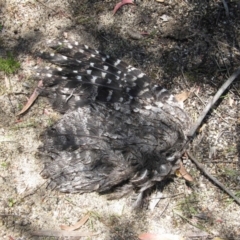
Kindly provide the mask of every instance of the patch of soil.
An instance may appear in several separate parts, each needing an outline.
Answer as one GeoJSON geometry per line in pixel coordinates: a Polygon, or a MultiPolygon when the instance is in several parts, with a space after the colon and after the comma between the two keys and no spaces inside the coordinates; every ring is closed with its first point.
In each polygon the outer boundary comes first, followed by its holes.
{"type": "MultiPolygon", "coordinates": [[[[0,53],[3,58],[9,50],[21,64],[21,69],[16,74],[7,76],[0,72],[0,108],[0,238],[5,239],[64,239],[64,237],[54,237],[32,236],[31,232],[39,230],[59,230],[61,225],[73,225],[89,211],[90,219],[80,230],[96,233],[96,235],[80,238],[85,239],[138,239],[138,235],[143,232],[149,232],[161,234],[168,233],[184,236],[185,239],[204,239],[216,236],[226,239],[240,239],[240,209],[238,205],[197,170],[190,160],[184,158],[184,163],[196,182],[190,186],[182,179],[175,179],[164,188],[163,197],[153,211],[144,208],[140,213],[134,213],[131,209],[131,198],[124,198],[118,201],[107,201],[105,196],[94,194],[63,194],[45,189],[48,183],[39,176],[43,166],[40,158],[36,155],[37,149],[41,143],[38,139],[41,132],[58,119],[59,115],[53,112],[44,98],[39,98],[30,110],[20,118],[16,117],[17,112],[21,109],[37,84],[34,80],[33,67],[43,63],[36,56],[37,51],[44,50],[46,40],[55,38],[77,40],[82,43],[124,60],[134,66],[141,69],[151,77],[153,82],[159,83],[175,93],[194,88],[194,93],[185,103],[187,111],[194,122],[208,101],[222,84],[240,64],[239,40],[240,18],[240,5],[238,1],[226,1],[229,12],[228,18],[222,0],[204,1],[197,0],[185,1],[166,0],[161,3],[153,0],[145,1],[137,1],[137,5],[125,5],[113,16],[112,11],[117,1],[109,0],[64,0],[55,1],[9,0],[0,2],[0,53]]],[[[210,172],[236,194],[240,195],[239,161],[240,145],[240,81],[236,80],[207,117],[192,144],[192,151],[210,172]]]]}

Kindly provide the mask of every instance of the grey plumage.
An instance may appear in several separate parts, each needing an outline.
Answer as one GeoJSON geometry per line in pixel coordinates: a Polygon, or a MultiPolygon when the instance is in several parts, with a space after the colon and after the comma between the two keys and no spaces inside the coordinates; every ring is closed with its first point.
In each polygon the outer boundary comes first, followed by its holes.
{"type": "Polygon", "coordinates": [[[42,79],[44,87],[43,94],[48,96],[54,108],[64,114],[60,120],[44,132],[41,137],[44,145],[39,149],[45,160],[45,167],[42,173],[43,177],[52,179],[50,186],[63,192],[80,193],[95,191],[101,193],[112,191],[115,199],[136,190],[142,196],[143,192],[172,174],[179,166],[179,159],[185,146],[186,138],[184,132],[188,129],[189,119],[186,113],[172,95],[166,90],[152,83],[150,79],[141,71],[130,66],[118,59],[113,58],[85,46],[81,46],[77,43],[51,41],[49,45],[56,51],[51,53],[42,53],[41,57],[53,63],[52,67],[36,69],[38,77],[42,79]],[[55,64],[61,67],[56,68],[55,64]]]}

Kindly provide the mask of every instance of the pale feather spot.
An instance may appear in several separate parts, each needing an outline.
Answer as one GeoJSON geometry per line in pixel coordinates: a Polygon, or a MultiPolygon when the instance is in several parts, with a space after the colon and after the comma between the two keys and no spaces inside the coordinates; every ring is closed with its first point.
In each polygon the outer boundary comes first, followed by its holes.
{"type": "Polygon", "coordinates": [[[118,59],[114,64],[114,66],[116,66],[122,61],[118,59]]]}
{"type": "Polygon", "coordinates": [[[74,47],[70,44],[69,43],[67,47],[70,49],[72,49],[74,47]]]}
{"type": "Polygon", "coordinates": [[[96,82],[97,77],[95,76],[94,75],[91,79],[91,83],[95,84],[96,82]]]}
{"type": "Polygon", "coordinates": [[[123,102],[123,98],[121,96],[119,99],[119,102],[123,102]]]}
{"type": "Polygon", "coordinates": [[[146,92],[150,90],[148,89],[143,89],[143,90],[139,92],[139,96],[140,96],[146,92]]]}
{"type": "MultiPolygon", "coordinates": [[[[168,90],[164,88],[160,91],[160,94],[166,92],[168,90]]],[[[156,86],[157,86],[157,85],[156,84],[156,86]]]]}
{"type": "Polygon", "coordinates": [[[81,53],[82,53],[86,52],[82,49],[79,49],[80,54],[81,53]]]}
{"type": "Polygon", "coordinates": [[[92,56],[93,58],[97,56],[93,54],[91,54],[91,58],[92,56]]]}
{"type": "Polygon", "coordinates": [[[104,79],[106,77],[106,73],[102,72],[101,75],[104,79]]]}
{"type": "Polygon", "coordinates": [[[87,49],[88,49],[90,48],[86,45],[83,46],[87,49]]]}
{"type": "Polygon", "coordinates": [[[90,66],[94,67],[95,64],[91,62],[90,61],[90,66]]]}
{"type": "Polygon", "coordinates": [[[108,79],[107,84],[109,84],[113,81],[111,79],[108,79]]]}
{"type": "Polygon", "coordinates": [[[108,66],[104,65],[103,68],[104,70],[108,70],[110,68],[108,66]]]}
{"type": "Polygon", "coordinates": [[[114,109],[116,110],[120,110],[120,108],[121,108],[119,103],[114,103],[114,109]]]}
{"type": "Polygon", "coordinates": [[[58,71],[62,71],[63,69],[59,67],[57,69],[58,71]]]}
{"type": "Polygon", "coordinates": [[[121,73],[121,71],[119,71],[116,73],[120,75],[121,73]]]}
{"type": "Polygon", "coordinates": [[[64,76],[60,77],[65,80],[68,78],[64,76]]]}
{"type": "Polygon", "coordinates": [[[48,73],[45,75],[49,78],[52,77],[52,74],[48,73]]]}
{"type": "Polygon", "coordinates": [[[50,56],[53,57],[56,55],[54,53],[50,53],[50,56]]]}
{"type": "Polygon", "coordinates": [[[91,75],[92,71],[93,70],[87,70],[87,74],[90,75],[91,75]]]}
{"type": "Polygon", "coordinates": [[[62,56],[63,59],[66,60],[69,58],[66,56],[62,56]]]}
{"type": "Polygon", "coordinates": [[[78,71],[77,70],[73,70],[73,73],[78,73],[78,71]]]}
{"type": "Polygon", "coordinates": [[[77,47],[79,44],[76,40],[74,43],[77,47]]]}
{"type": "Polygon", "coordinates": [[[144,73],[140,73],[138,76],[138,78],[141,78],[146,75],[144,73]]]}
{"type": "Polygon", "coordinates": [[[109,90],[107,100],[108,101],[112,100],[111,99],[112,93],[113,95],[113,90],[109,90]]]}
{"type": "Polygon", "coordinates": [[[102,61],[104,61],[105,63],[106,59],[105,57],[104,57],[102,57],[102,61]]]}
{"type": "Polygon", "coordinates": [[[77,80],[82,81],[82,76],[79,75],[75,78],[77,78],[77,80]]]}

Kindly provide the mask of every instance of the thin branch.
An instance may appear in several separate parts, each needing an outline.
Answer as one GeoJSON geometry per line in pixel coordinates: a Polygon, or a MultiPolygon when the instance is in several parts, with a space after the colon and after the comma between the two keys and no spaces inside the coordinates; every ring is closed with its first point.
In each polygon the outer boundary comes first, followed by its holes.
{"type": "Polygon", "coordinates": [[[227,4],[225,0],[222,0],[223,5],[224,5],[226,16],[229,17],[229,9],[227,4]]]}
{"type": "Polygon", "coordinates": [[[202,112],[198,119],[195,123],[191,128],[187,134],[188,137],[193,137],[197,129],[198,129],[202,122],[205,117],[209,111],[217,101],[223,93],[235,79],[239,76],[240,72],[240,68],[238,68],[229,78],[220,88],[213,98],[211,99],[202,112]]]}
{"type": "Polygon", "coordinates": [[[230,196],[236,201],[236,203],[240,205],[240,199],[239,199],[228,189],[220,182],[214,177],[209,173],[208,172],[198,160],[188,151],[187,154],[189,157],[196,165],[204,174],[206,176],[210,179],[220,188],[230,196]]]}

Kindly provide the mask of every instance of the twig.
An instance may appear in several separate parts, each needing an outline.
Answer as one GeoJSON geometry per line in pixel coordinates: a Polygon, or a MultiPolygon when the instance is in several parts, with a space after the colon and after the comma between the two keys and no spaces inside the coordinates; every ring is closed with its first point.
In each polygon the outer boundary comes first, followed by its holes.
{"type": "Polygon", "coordinates": [[[205,117],[209,111],[217,101],[223,93],[235,79],[239,76],[240,72],[240,68],[238,68],[229,78],[220,88],[215,95],[209,102],[204,109],[198,119],[195,123],[191,128],[187,134],[188,137],[193,137],[197,129],[198,129],[202,122],[205,117]]]}
{"type": "Polygon", "coordinates": [[[184,220],[186,221],[191,225],[197,228],[205,231],[211,234],[212,234],[209,230],[204,227],[204,226],[196,224],[192,221],[191,221],[187,218],[182,215],[179,211],[175,210],[172,211],[184,220]]]}
{"type": "Polygon", "coordinates": [[[159,215],[159,219],[161,217],[166,210],[169,205],[170,201],[168,201],[166,205],[160,214],[159,215]]]}
{"type": "Polygon", "coordinates": [[[36,1],[45,7],[56,13],[57,11],[54,9],[48,6],[39,0],[36,0],[36,1]]]}
{"type": "Polygon", "coordinates": [[[225,0],[222,0],[222,2],[224,6],[227,18],[228,16],[229,18],[229,9],[227,4],[225,0]]]}
{"type": "Polygon", "coordinates": [[[220,188],[230,196],[240,205],[240,200],[228,189],[220,182],[214,177],[209,173],[208,172],[198,160],[189,152],[187,152],[187,154],[189,157],[196,165],[205,175],[206,176],[210,179],[220,188]]]}

